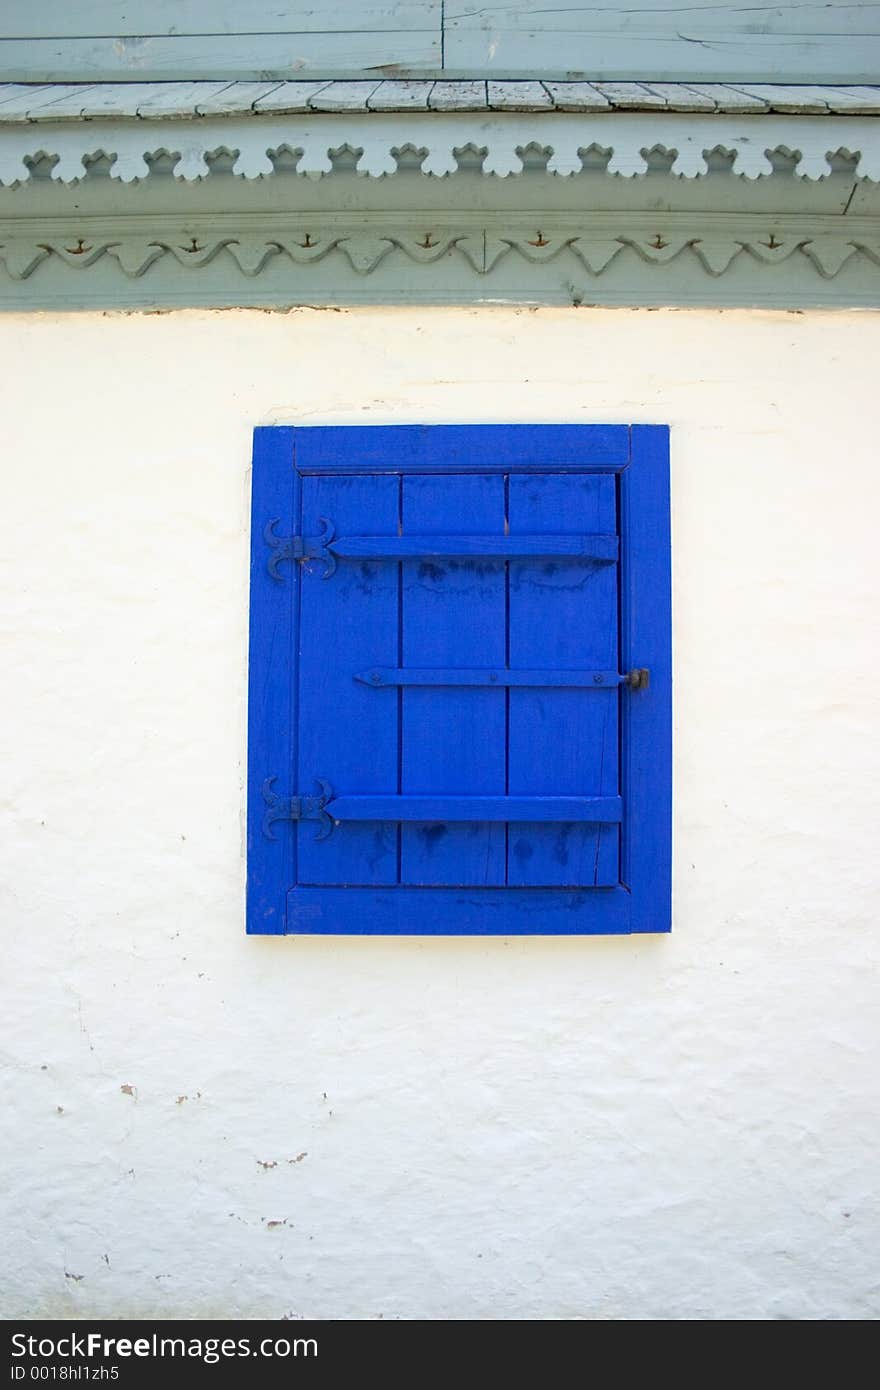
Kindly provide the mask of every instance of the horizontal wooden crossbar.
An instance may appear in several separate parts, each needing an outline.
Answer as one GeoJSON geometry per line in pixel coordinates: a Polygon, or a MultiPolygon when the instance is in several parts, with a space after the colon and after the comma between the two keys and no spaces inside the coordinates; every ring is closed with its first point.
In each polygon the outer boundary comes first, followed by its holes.
{"type": "Polygon", "coordinates": [[[455,687],[571,687],[595,689],[614,687],[628,681],[628,677],[615,671],[529,669],[515,670],[500,668],[481,669],[411,668],[396,668],[376,667],[355,674],[356,680],[378,688],[404,686],[455,687]]]}
{"type": "Polygon", "coordinates": [[[618,555],[618,537],[609,534],[555,535],[534,534],[501,536],[481,535],[391,536],[349,536],[331,540],[325,546],[337,558],[405,559],[476,558],[563,558],[590,559],[607,563],[615,561],[618,555]]]}
{"type": "Polygon", "coordinates": [[[329,800],[323,809],[335,822],[349,821],[506,822],[556,822],[619,823],[622,819],[622,799],[617,797],[465,796],[419,795],[342,795],[329,800]]]}
{"type": "Polygon", "coordinates": [[[318,795],[286,797],[274,793],[274,777],[263,782],[262,795],[265,806],[262,828],[268,839],[274,839],[273,822],[315,820],[320,826],[316,838],[324,840],[341,822],[507,822],[618,823],[622,821],[622,801],[621,797],[416,795],[336,795],[326,779],[317,778],[318,795]]]}
{"type": "Polygon", "coordinates": [[[572,535],[568,534],[388,536],[359,535],[337,537],[332,520],[321,518],[321,535],[280,537],[276,534],[277,518],[272,518],[264,527],[264,539],[271,552],[266,563],[273,579],[280,580],[279,564],[283,561],[321,560],[324,564],[324,579],[335,573],[337,559],[388,559],[393,560],[488,559],[511,560],[516,558],[586,560],[601,564],[616,563],[619,553],[619,541],[617,535],[604,533],[572,535]]]}

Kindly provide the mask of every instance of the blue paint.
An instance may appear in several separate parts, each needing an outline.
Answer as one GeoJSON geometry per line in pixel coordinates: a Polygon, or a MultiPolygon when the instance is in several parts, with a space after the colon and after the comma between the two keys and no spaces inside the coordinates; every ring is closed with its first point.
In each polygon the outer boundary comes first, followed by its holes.
{"type": "Polygon", "coordinates": [[[570,890],[465,887],[460,889],[399,887],[386,889],[309,887],[292,888],[288,898],[288,917],[290,933],[327,935],[350,934],[451,936],[580,935],[623,935],[632,932],[632,895],[623,888],[570,890]]]}
{"type": "MultiPolygon", "coordinates": [[[[352,679],[351,670],[374,660],[397,662],[398,651],[399,564],[389,559],[364,565],[362,560],[338,559],[334,575],[325,579],[323,560],[315,559],[296,566],[301,572],[300,666],[299,775],[302,788],[311,792],[317,776],[327,781],[337,796],[395,794],[398,790],[398,703],[396,689],[374,690],[352,679]]],[[[314,826],[305,821],[297,827],[299,881],[314,884],[397,884],[398,874],[398,825],[394,822],[347,824],[328,837],[317,840],[314,826]]],[[[399,481],[394,475],[335,475],[311,475],[302,480],[302,522],[306,535],[318,530],[321,517],[333,516],[348,535],[369,528],[374,535],[397,536],[399,512],[399,481]]]]}
{"type": "Polygon", "coordinates": [[[638,932],[669,931],[671,922],[672,711],[670,499],[669,482],[669,434],[666,426],[633,426],[631,433],[632,465],[621,475],[619,489],[621,540],[620,590],[622,659],[626,668],[637,665],[651,670],[650,687],[622,699],[621,760],[621,792],[626,807],[621,837],[621,879],[633,895],[632,930],[638,932]]]}
{"type": "Polygon", "coordinates": [[[296,687],[290,676],[295,657],[297,599],[300,579],[295,570],[290,584],[281,587],[269,572],[263,534],[266,521],[275,516],[291,517],[298,514],[300,480],[293,467],[293,428],[257,428],[253,445],[248,724],[247,930],[257,934],[284,934],[286,930],[286,899],[288,886],[296,881],[295,842],[289,826],[282,825],[275,840],[264,832],[265,805],[262,788],[272,777],[289,784],[280,788],[286,796],[295,792],[293,749],[296,718],[296,687]]]}
{"type": "MultiPolygon", "coordinates": [[[[265,530],[264,537],[273,552],[268,562],[273,577],[280,579],[279,565],[282,560],[320,558],[325,563],[324,578],[331,578],[337,558],[393,559],[420,558],[419,577],[441,577],[447,570],[431,561],[439,558],[462,561],[472,557],[509,559],[527,555],[588,557],[598,561],[615,562],[618,558],[618,543],[615,535],[576,535],[550,534],[514,537],[483,535],[422,535],[336,537],[333,523],[322,517],[323,532],[320,537],[296,537],[285,539],[274,536],[274,519],[265,530]]],[[[543,567],[551,574],[556,566],[550,565],[543,567]]]]}
{"type": "Polygon", "coordinates": [[[629,430],[627,426],[513,425],[349,427],[317,426],[296,429],[295,448],[296,468],[303,473],[335,471],[408,473],[451,472],[507,473],[512,469],[539,472],[575,469],[582,471],[619,471],[629,463],[629,430]]]}
{"type": "MultiPolygon", "coordinates": [[[[466,564],[434,565],[414,558],[402,565],[402,665],[469,665],[481,659],[504,665],[505,657],[505,564],[499,559],[486,560],[492,547],[504,539],[504,476],[482,473],[407,475],[402,480],[402,537],[431,556],[436,555],[437,534],[477,532],[485,540],[466,564]]],[[[505,799],[505,693],[503,689],[442,689],[426,686],[401,690],[402,728],[401,790],[405,793],[468,794],[505,799]]],[[[401,825],[401,882],[412,885],[505,885],[506,818],[484,811],[463,824],[427,809],[421,825],[401,825]],[[447,834],[430,843],[420,832],[430,822],[447,824],[447,834]]]]}
{"type": "Polygon", "coordinates": [[[377,668],[353,674],[355,679],[376,687],[393,686],[490,686],[575,687],[600,691],[606,686],[617,686],[628,678],[617,671],[593,671],[549,669],[463,668],[377,668]]]}
{"type": "Polygon", "coordinates": [[[492,935],[658,932],[670,929],[671,673],[668,431],[662,426],[489,426],[264,428],[255,433],[252,523],[249,790],[248,931],[255,933],[492,935]],[[516,555],[513,537],[612,535],[619,535],[618,563],[566,548],[550,567],[544,551],[516,555]],[[305,808],[319,778],[333,791],[327,803],[332,833],[317,840],[314,819],[295,824],[274,816],[265,834],[263,784],[272,777],[279,804],[305,808]],[[331,576],[320,555],[292,547],[278,581],[268,566],[278,537],[318,536],[327,517],[353,545],[337,549],[331,576]],[[465,554],[437,565],[431,538],[467,537],[465,554]],[[650,670],[649,686],[620,675],[633,668],[650,670]],[[387,545],[358,544],[358,538],[384,537],[387,545]]]}
{"type": "MultiPolygon", "coordinates": [[[[541,796],[616,796],[618,781],[618,689],[612,686],[587,695],[578,688],[514,688],[509,695],[509,784],[511,793],[541,796]]],[[[618,567],[585,560],[547,564],[535,559],[518,559],[509,565],[509,658],[514,669],[544,664],[555,669],[615,668],[618,658],[618,567]]],[[[560,882],[595,887],[619,883],[619,833],[617,825],[571,824],[563,856],[559,848],[559,826],[540,824],[537,816],[532,826],[515,826],[520,852],[509,862],[507,883],[525,887],[557,886],[560,882]],[[529,844],[533,854],[522,854],[523,844],[529,844]]],[[[558,472],[537,477],[515,473],[510,477],[508,513],[511,536],[554,522],[568,533],[617,531],[616,478],[609,473],[583,475],[558,472]]]]}
{"type": "MultiPolygon", "coordinates": [[[[337,822],[384,821],[391,818],[396,822],[464,823],[470,826],[479,821],[510,823],[524,821],[556,822],[617,823],[623,818],[620,797],[528,796],[445,795],[435,794],[388,796],[340,796],[331,798],[326,805],[326,813],[337,822]]],[[[462,881],[446,877],[442,883],[462,881]]],[[[452,873],[461,866],[457,860],[452,873]]],[[[503,727],[500,747],[503,753],[503,727]]],[[[404,881],[411,883],[411,878],[406,874],[404,881]]]]}

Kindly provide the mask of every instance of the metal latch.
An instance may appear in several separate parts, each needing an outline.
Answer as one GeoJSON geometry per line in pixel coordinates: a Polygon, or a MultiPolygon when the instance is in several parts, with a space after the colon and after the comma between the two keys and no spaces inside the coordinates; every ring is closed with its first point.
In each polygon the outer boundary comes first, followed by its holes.
{"type": "Polygon", "coordinates": [[[647,668],[634,668],[627,673],[623,679],[623,683],[631,690],[644,690],[648,688],[650,683],[650,670],[647,668]]]}
{"type": "Polygon", "coordinates": [[[624,675],[612,670],[597,671],[591,670],[535,668],[398,668],[374,667],[354,674],[354,679],[375,688],[420,686],[433,687],[514,687],[579,688],[591,690],[603,690],[623,685],[632,690],[648,688],[650,675],[648,668],[637,668],[624,675]]]}

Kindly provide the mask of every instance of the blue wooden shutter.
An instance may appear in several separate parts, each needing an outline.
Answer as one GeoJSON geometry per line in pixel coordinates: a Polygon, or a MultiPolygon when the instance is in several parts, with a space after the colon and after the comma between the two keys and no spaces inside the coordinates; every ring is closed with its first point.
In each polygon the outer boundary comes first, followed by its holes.
{"type": "Polygon", "coordinates": [[[256,431],[253,492],[250,684],[248,931],[260,933],[562,934],[669,929],[670,708],[668,441],[663,427],[438,426],[434,427],[268,428],[256,431]]]}

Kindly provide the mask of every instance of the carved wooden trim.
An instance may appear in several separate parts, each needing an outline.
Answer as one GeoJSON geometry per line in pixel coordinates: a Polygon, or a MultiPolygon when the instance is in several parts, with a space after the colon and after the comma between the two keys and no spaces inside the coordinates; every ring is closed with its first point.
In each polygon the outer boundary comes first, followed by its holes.
{"type": "Polygon", "coordinates": [[[7,277],[19,281],[41,274],[52,262],[80,275],[104,261],[110,261],[122,279],[150,279],[163,261],[197,273],[219,257],[230,277],[258,278],[270,265],[283,265],[298,276],[331,257],[363,277],[383,266],[408,264],[428,277],[439,262],[452,260],[469,273],[489,279],[501,261],[515,262],[526,285],[532,267],[566,259],[579,273],[598,279],[619,259],[633,258],[659,270],[673,265],[694,279],[722,277],[744,258],[771,269],[793,258],[805,273],[831,281],[849,262],[857,260],[876,277],[880,271],[880,218],[820,218],[690,217],[684,214],[632,215],[607,213],[562,221],[552,214],[541,218],[542,226],[528,225],[522,217],[506,225],[501,222],[429,224],[415,214],[389,221],[276,218],[265,214],[243,226],[220,215],[208,222],[200,219],[181,225],[124,218],[97,226],[87,220],[51,225],[0,224],[0,261],[7,277]]]}
{"type": "Polygon", "coordinates": [[[26,308],[390,302],[667,303],[880,306],[880,123],[867,117],[689,115],[661,113],[455,115],[441,113],[120,122],[101,120],[0,128],[0,306],[26,308]]]}
{"type": "Polygon", "coordinates": [[[584,166],[583,152],[594,148],[607,151],[607,171],[626,178],[652,171],[655,151],[667,152],[666,171],[690,180],[710,173],[709,153],[720,147],[730,155],[732,171],[754,180],[774,172],[773,152],[781,149],[790,155],[792,172],[809,180],[825,179],[841,154],[851,160],[854,177],[880,181],[880,122],[869,116],[687,114],[657,111],[566,115],[560,112],[488,115],[435,113],[342,115],[332,114],[274,119],[221,118],[128,122],[99,120],[0,127],[0,185],[12,188],[35,178],[35,170],[49,165],[53,181],[74,185],[99,171],[124,184],[148,178],[156,160],[164,156],[175,179],[192,182],[225,170],[248,179],[268,178],[293,166],[299,173],[330,174],[347,152],[360,172],[379,177],[399,170],[402,150],[418,150],[421,173],[439,177],[459,170],[463,151],[483,174],[521,174],[526,163],[523,152],[537,145],[546,151],[546,171],[561,175],[579,173],[584,166]]]}

